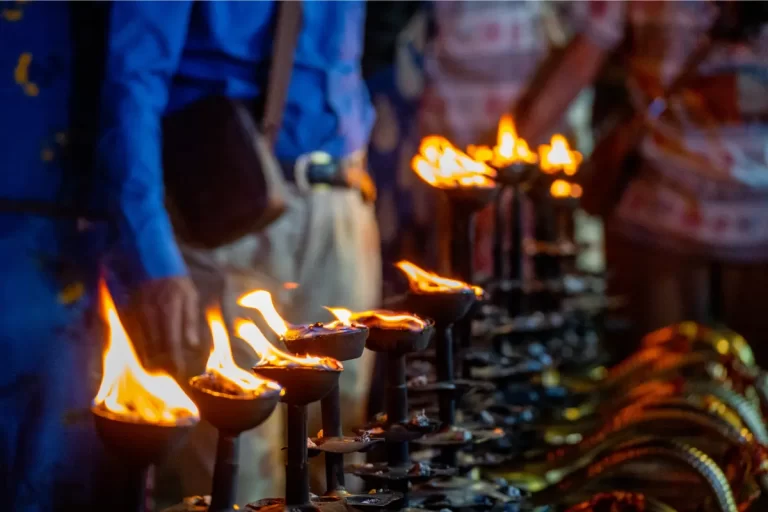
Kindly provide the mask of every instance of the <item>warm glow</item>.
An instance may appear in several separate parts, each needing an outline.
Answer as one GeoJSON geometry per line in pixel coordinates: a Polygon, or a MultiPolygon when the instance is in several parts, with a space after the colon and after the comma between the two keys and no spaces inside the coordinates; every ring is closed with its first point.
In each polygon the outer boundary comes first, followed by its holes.
{"type": "Polygon", "coordinates": [[[396,265],[399,269],[405,273],[408,278],[410,286],[413,291],[432,293],[455,291],[465,289],[471,289],[479,298],[485,294],[481,287],[470,285],[461,281],[441,277],[435,274],[422,269],[410,262],[406,261],[400,261],[396,265]]]}
{"type": "Polygon", "coordinates": [[[328,308],[337,318],[339,322],[345,325],[351,325],[350,322],[354,321],[370,327],[374,327],[384,329],[398,329],[421,330],[426,326],[426,322],[417,316],[384,310],[373,310],[358,312],[354,313],[346,309],[340,308],[328,308]]]}
{"type": "Polygon", "coordinates": [[[280,350],[269,342],[260,330],[253,322],[239,318],[236,323],[236,331],[239,337],[243,339],[259,356],[261,360],[256,366],[266,366],[289,367],[302,366],[328,370],[343,370],[342,364],[334,359],[311,356],[305,356],[301,357],[291,355],[280,350]]]}
{"type": "Polygon", "coordinates": [[[353,324],[352,316],[353,314],[350,310],[343,308],[332,308],[326,307],[326,309],[332,313],[338,320],[326,325],[326,327],[335,327],[339,325],[344,326],[351,327],[353,324]]]}
{"type": "Polygon", "coordinates": [[[270,293],[264,290],[257,290],[244,295],[238,300],[238,304],[244,307],[259,310],[269,326],[275,333],[282,337],[286,334],[289,328],[287,324],[279,314],[275,308],[270,293]]]}
{"type": "Polygon", "coordinates": [[[283,284],[283,288],[287,290],[294,290],[298,288],[299,287],[299,283],[293,282],[286,282],[284,283],[283,284]]]}
{"type": "Polygon", "coordinates": [[[412,160],[412,169],[423,180],[434,187],[442,189],[453,189],[461,187],[481,187],[490,188],[495,186],[496,171],[484,163],[473,159],[463,152],[455,147],[445,138],[438,136],[427,136],[422,141],[418,153],[412,160]]]}
{"type": "Polygon", "coordinates": [[[503,115],[499,122],[497,134],[497,144],[492,148],[483,145],[477,146],[471,145],[467,147],[467,153],[473,158],[478,161],[486,163],[497,168],[505,167],[517,163],[524,163],[533,164],[537,162],[537,155],[531,151],[526,141],[518,136],[512,117],[509,115],[503,115]]]}
{"type": "Polygon", "coordinates": [[[243,391],[255,392],[263,387],[275,390],[281,389],[277,383],[260,378],[253,373],[237,366],[232,355],[230,341],[224,322],[219,311],[211,308],[206,313],[207,320],[211,330],[213,339],[213,347],[206,366],[206,371],[233,384],[243,391]]]}
{"type": "Polygon", "coordinates": [[[582,189],[580,185],[576,184],[572,184],[564,180],[557,179],[553,182],[550,188],[550,193],[552,197],[560,199],[572,197],[573,198],[579,198],[582,194],[582,189]]]}
{"type": "Polygon", "coordinates": [[[540,167],[542,171],[549,174],[553,174],[562,170],[566,175],[571,176],[576,173],[583,157],[578,151],[572,151],[567,141],[564,136],[557,134],[552,136],[549,145],[545,144],[539,147],[540,161],[540,167]]]}
{"type": "Polygon", "coordinates": [[[141,365],[127,334],[122,325],[116,309],[105,283],[101,282],[99,288],[102,314],[108,326],[109,332],[109,340],[103,362],[103,375],[99,390],[94,400],[94,405],[99,406],[129,421],[165,425],[173,425],[199,418],[199,410],[174,379],[162,372],[152,373],[146,371],[141,365]]]}

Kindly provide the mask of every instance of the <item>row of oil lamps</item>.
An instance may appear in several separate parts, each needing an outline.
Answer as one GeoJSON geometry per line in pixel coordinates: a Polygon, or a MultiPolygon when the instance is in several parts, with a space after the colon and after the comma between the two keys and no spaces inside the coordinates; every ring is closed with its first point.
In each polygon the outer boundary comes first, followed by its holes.
{"type": "MultiPolygon", "coordinates": [[[[169,375],[148,372],[141,366],[106,287],[101,285],[102,312],[109,329],[109,344],[104,357],[104,373],[92,410],[100,436],[112,453],[118,455],[122,464],[140,475],[152,464],[162,459],[202,417],[219,430],[219,435],[209,511],[233,510],[237,469],[237,438],[242,432],[255,428],[267,419],[281,400],[288,408],[288,436],[285,501],[278,506],[311,509],[308,478],[307,405],[321,400],[324,437],[310,441],[314,446],[348,445],[346,449],[329,449],[325,452],[329,495],[345,496],[342,455],[377,440],[345,438],[341,431],[338,379],[345,360],[360,358],[368,340],[369,348],[403,355],[402,344],[430,342],[433,321],[410,314],[379,310],[354,313],[344,309],[328,308],[338,319],[326,324],[289,325],[279,315],[268,292],[260,290],[243,295],[238,302],[241,307],[259,312],[288,351],[271,344],[252,320],[238,319],[235,328],[238,337],[250,346],[258,360],[252,371],[241,369],[234,361],[227,329],[221,315],[214,309],[206,314],[214,342],[204,373],[189,380],[189,396],[169,375]]],[[[439,277],[406,261],[397,265],[408,277],[413,293],[437,298],[458,291],[472,297],[483,291],[464,283],[439,277]]],[[[122,499],[119,509],[142,510],[144,499],[139,487],[132,496],[133,502],[122,499]]],[[[438,316],[446,303],[443,299],[432,308],[438,316]]]]}

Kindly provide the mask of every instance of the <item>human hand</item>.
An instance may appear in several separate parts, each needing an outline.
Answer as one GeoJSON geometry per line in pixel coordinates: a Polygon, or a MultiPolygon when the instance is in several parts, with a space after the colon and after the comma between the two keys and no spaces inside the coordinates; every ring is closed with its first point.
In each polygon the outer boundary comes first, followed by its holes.
{"type": "Polygon", "coordinates": [[[139,285],[132,298],[133,321],[140,336],[134,341],[139,356],[146,364],[159,366],[174,375],[183,375],[185,368],[184,348],[195,348],[200,344],[199,333],[199,318],[198,297],[196,289],[190,278],[185,275],[147,281],[139,285]]]}

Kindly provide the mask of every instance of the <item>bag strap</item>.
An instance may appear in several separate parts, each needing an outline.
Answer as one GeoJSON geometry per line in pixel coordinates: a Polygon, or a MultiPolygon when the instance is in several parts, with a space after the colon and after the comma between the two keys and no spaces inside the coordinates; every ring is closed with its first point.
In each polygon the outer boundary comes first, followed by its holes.
{"type": "Polygon", "coordinates": [[[295,54],[295,50],[301,25],[302,11],[302,2],[298,0],[283,0],[276,2],[278,11],[273,48],[272,60],[270,65],[262,125],[263,132],[270,146],[274,146],[282,121],[295,54]]]}

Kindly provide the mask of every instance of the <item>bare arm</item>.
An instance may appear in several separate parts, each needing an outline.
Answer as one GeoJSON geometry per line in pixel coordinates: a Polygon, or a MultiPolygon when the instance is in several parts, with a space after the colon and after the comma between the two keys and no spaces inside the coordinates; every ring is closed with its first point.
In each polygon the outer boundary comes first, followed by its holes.
{"type": "Polygon", "coordinates": [[[553,70],[543,81],[542,86],[538,89],[528,105],[523,107],[519,113],[518,128],[521,136],[528,141],[537,142],[553,129],[565,113],[571,103],[585,87],[589,86],[595,79],[607,57],[608,51],[583,35],[578,35],[566,47],[559,60],[554,63],[553,70]]]}

